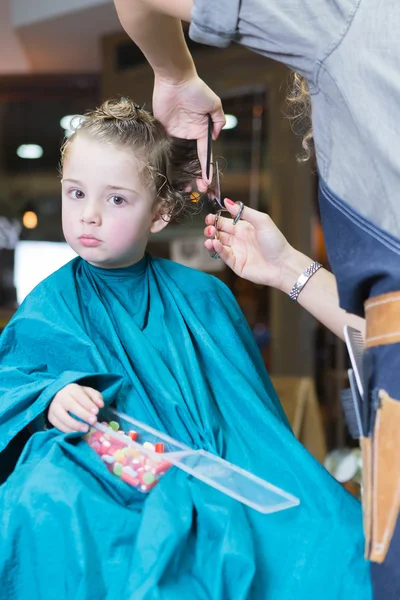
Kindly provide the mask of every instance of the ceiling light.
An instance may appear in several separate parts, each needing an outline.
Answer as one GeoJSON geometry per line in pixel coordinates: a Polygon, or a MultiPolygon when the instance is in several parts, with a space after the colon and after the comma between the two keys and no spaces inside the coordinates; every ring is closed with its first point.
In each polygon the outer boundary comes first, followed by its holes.
{"type": "Polygon", "coordinates": [[[226,122],[226,123],[223,128],[223,130],[226,130],[233,129],[237,126],[238,122],[238,120],[236,116],[229,114],[225,114],[226,122]]]}
{"type": "Polygon", "coordinates": [[[60,119],[60,126],[65,130],[67,130],[71,128],[71,122],[75,115],[67,115],[60,119]]]}
{"type": "Polygon", "coordinates": [[[27,159],[37,159],[42,157],[43,153],[43,149],[40,145],[34,144],[24,144],[19,146],[17,150],[17,154],[20,158],[27,159]]]}
{"type": "Polygon", "coordinates": [[[65,137],[70,137],[74,132],[80,125],[83,119],[83,117],[79,115],[65,115],[60,121],[60,125],[64,130],[65,137]]]}

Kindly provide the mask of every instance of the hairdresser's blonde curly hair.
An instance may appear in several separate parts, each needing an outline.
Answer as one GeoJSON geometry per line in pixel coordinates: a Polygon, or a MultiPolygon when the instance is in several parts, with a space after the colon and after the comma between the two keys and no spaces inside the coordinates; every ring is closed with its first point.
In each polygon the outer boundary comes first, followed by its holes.
{"type": "Polygon", "coordinates": [[[287,101],[291,107],[293,112],[289,117],[292,120],[295,130],[298,124],[303,132],[306,126],[306,131],[303,135],[302,146],[305,152],[298,157],[300,162],[305,162],[312,156],[314,148],[313,145],[313,132],[311,124],[311,105],[310,94],[308,84],[305,78],[295,72],[292,77],[291,89],[287,99],[287,101]]]}
{"type": "Polygon", "coordinates": [[[62,174],[63,164],[69,148],[77,136],[84,135],[99,141],[125,148],[133,152],[143,165],[142,173],[146,184],[152,186],[156,200],[160,205],[167,218],[172,219],[183,213],[199,211],[199,203],[194,203],[190,197],[191,186],[195,179],[201,176],[201,169],[197,154],[195,142],[173,138],[167,134],[161,123],[150,113],[127,98],[107,100],[98,108],[72,120],[73,135],[66,139],[61,149],[61,157],[60,170],[62,174]]]}

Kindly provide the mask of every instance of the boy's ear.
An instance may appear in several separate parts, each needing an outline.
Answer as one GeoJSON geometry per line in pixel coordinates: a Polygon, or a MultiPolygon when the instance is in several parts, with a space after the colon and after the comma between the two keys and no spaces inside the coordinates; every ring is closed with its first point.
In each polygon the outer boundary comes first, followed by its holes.
{"type": "Polygon", "coordinates": [[[157,233],[161,231],[168,225],[170,220],[170,216],[162,210],[162,206],[159,206],[156,211],[151,224],[150,231],[152,233],[157,233]]]}

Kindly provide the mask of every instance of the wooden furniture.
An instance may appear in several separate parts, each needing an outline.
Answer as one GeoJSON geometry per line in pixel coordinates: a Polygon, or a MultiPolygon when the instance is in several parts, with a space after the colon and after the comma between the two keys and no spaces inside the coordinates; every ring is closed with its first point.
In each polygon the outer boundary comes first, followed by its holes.
{"type": "Polygon", "coordinates": [[[312,378],[308,377],[296,377],[274,376],[271,378],[287,417],[297,438],[318,461],[323,463],[327,452],[327,448],[326,439],[314,382],[312,378]]]}

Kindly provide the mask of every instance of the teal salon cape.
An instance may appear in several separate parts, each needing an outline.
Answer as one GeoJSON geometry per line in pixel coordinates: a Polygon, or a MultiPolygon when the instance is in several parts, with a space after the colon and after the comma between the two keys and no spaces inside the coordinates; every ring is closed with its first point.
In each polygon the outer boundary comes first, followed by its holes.
{"type": "Polygon", "coordinates": [[[370,600],[369,566],[363,559],[362,519],[359,503],[331,478],[293,436],[249,329],[230,291],[216,279],[165,260],[146,257],[134,266],[113,270],[93,267],[78,257],[43,282],[28,296],[0,338],[0,451],[24,427],[42,417],[55,394],[72,381],[99,389],[107,403],[190,446],[215,453],[300,498],[301,506],[270,515],[260,514],[173,467],[149,494],[144,495],[108,472],[103,462],[78,434],[63,434],[53,428],[33,434],[12,474],[0,488],[0,597],[10,600],[126,599],[141,600],[370,600]]]}

